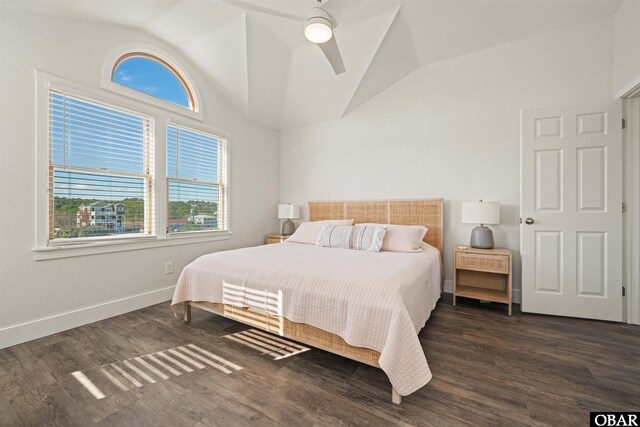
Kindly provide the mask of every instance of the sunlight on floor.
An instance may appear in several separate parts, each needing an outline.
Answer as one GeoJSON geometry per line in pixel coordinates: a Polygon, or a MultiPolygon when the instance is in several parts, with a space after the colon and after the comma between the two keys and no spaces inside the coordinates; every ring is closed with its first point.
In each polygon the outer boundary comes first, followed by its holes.
{"type": "Polygon", "coordinates": [[[194,344],[189,344],[104,365],[98,368],[94,368],[84,371],[76,371],[71,374],[95,399],[103,399],[107,395],[99,388],[112,385],[121,391],[128,391],[134,387],[139,388],[147,384],[152,384],[162,380],[168,380],[173,376],[179,376],[184,373],[194,372],[195,369],[204,369],[208,366],[228,375],[243,368],[194,344]]]}
{"type": "Polygon", "coordinates": [[[311,349],[298,344],[255,329],[248,330],[224,336],[223,337],[246,346],[253,349],[261,352],[261,354],[266,354],[271,356],[278,360],[293,356],[310,350],[311,349]]]}

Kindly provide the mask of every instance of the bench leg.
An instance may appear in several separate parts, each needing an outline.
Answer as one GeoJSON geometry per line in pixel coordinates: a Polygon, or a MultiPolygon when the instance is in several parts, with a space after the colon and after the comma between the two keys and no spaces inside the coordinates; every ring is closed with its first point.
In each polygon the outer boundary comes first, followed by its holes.
{"type": "Polygon", "coordinates": [[[189,303],[190,302],[185,302],[184,305],[184,321],[186,322],[190,322],[191,320],[191,307],[189,303]]]}
{"type": "Polygon", "coordinates": [[[401,403],[402,397],[396,390],[396,389],[392,387],[392,402],[399,405],[401,403]]]}

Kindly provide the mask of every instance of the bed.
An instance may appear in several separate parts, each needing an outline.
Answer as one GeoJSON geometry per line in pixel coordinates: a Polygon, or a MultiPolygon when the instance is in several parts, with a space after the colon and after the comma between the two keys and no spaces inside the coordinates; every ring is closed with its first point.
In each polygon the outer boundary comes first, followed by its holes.
{"type": "Polygon", "coordinates": [[[392,401],[399,404],[403,395],[408,395],[426,384],[432,377],[417,335],[426,322],[440,296],[443,279],[442,258],[443,240],[442,199],[418,199],[411,200],[309,202],[309,220],[354,219],[356,223],[386,223],[406,225],[423,225],[429,229],[424,239],[423,249],[420,253],[369,252],[284,242],[279,244],[214,253],[199,258],[184,269],[178,282],[172,303],[172,308],[184,303],[184,320],[189,322],[192,308],[205,310],[287,338],[349,358],[384,370],[392,385],[392,401]]]}

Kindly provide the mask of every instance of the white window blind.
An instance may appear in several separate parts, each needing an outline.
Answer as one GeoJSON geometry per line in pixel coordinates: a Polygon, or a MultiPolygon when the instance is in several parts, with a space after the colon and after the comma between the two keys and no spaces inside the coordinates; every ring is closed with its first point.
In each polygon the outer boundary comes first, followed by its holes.
{"type": "Polygon", "coordinates": [[[167,233],[212,230],[226,230],[225,204],[226,196],[227,162],[227,139],[214,135],[170,123],[167,127],[167,188],[168,196],[167,233]]]}
{"type": "Polygon", "coordinates": [[[56,90],[49,91],[49,239],[65,240],[122,235],[144,235],[152,234],[154,211],[152,198],[153,192],[153,120],[143,115],[104,103],[56,90]]]}

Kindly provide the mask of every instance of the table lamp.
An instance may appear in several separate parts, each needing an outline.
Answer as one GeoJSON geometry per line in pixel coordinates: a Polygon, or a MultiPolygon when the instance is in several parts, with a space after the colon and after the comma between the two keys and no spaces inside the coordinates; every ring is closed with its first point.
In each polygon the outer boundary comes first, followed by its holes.
{"type": "Polygon", "coordinates": [[[500,204],[496,202],[484,202],[481,200],[478,202],[464,202],[462,205],[462,222],[466,224],[481,224],[474,228],[471,235],[470,246],[474,248],[489,249],[494,247],[493,233],[490,228],[485,226],[485,224],[500,224],[500,204]]]}
{"type": "Polygon", "coordinates": [[[278,219],[285,219],[282,225],[281,235],[292,235],[295,231],[295,224],[290,220],[295,219],[299,219],[300,215],[300,206],[288,203],[290,204],[278,204],[278,219]]]}

